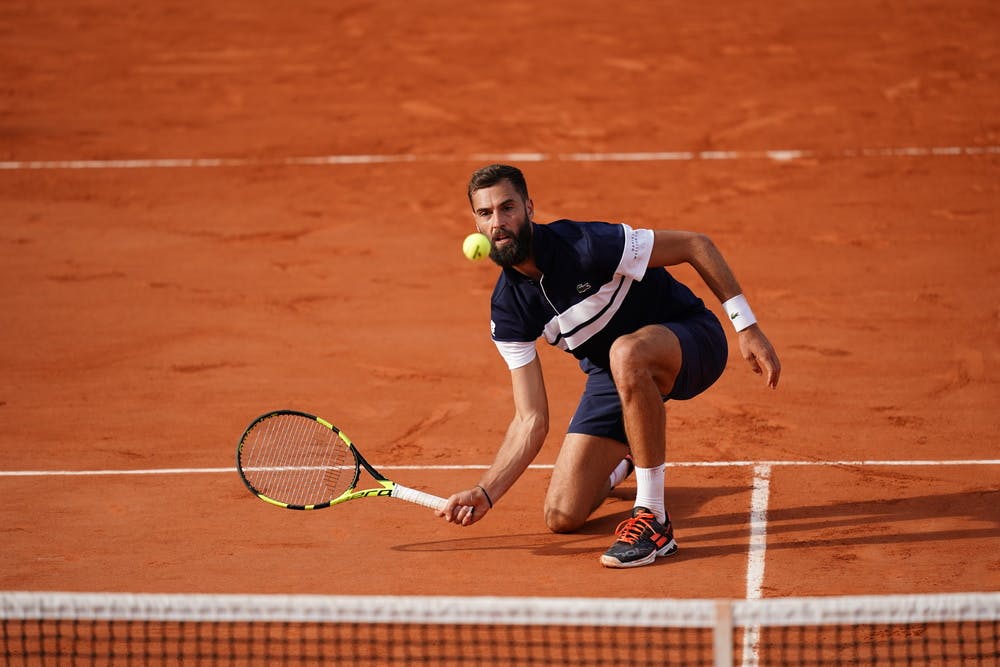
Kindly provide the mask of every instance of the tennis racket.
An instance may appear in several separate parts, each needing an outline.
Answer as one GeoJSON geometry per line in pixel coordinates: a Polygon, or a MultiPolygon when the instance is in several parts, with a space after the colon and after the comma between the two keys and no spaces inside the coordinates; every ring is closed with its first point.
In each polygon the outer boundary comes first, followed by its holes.
{"type": "Polygon", "coordinates": [[[447,503],[445,499],[395,483],[382,475],[367,462],[346,435],[332,424],[316,416],[293,410],[277,410],[257,417],[245,430],[237,448],[237,469],[244,483],[252,493],[264,501],[283,508],[298,510],[311,510],[324,508],[356,499],[375,496],[389,496],[434,509],[443,509],[447,503]],[[362,467],[374,478],[378,485],[372,488],[357,489],[362,467]]]}

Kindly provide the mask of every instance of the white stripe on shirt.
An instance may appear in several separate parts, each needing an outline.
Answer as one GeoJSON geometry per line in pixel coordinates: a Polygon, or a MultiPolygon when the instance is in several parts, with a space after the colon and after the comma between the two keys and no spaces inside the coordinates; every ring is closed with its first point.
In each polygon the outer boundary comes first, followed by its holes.
{"type": "MultiPolygon", "coordinates": [[[[622,223],[625,239],[623,253],[612,280],[604,284],[594,293],[551,319],[544,327],[544,336],[549,343],[565,350],[575,349],[600,332],[619,310],[633,282],[641,280],[647,269],[652,250],[654,235],[652,230],[643,229],[635,230],[622,223]]],[[[544,293],[544,277],[540,284],[544,293]]]]}

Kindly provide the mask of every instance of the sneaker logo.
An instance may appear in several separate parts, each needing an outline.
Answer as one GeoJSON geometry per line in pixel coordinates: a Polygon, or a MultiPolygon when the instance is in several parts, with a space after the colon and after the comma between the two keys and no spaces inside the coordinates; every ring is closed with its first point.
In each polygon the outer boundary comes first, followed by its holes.
{"type": "Polygon", "coordinates": [[[577,285],[576,289],[579,294],[582,294],[592,289],[592,288],[589,282],[585,282],[577,285]]]}

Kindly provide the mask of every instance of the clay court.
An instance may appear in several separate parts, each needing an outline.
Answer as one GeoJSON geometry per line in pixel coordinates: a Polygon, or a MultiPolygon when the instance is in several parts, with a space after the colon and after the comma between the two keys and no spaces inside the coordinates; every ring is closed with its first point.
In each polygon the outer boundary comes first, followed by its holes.
{"type": "MultiPolygon", "coordinates": [[[[5,545],[0,587],[6,590],[727,598],[1000,591],[1000,216],[1000,7],[994,2],[737,2],[705,7],[673,3],[519,2],[472,6],[456,2],[138,3],[73,0],[53,7],[17,1],[0,8],[3,94],[0,98],[0,367],[0,527],[5,545]],[[464,191],[470,172],[493,160],[515,163],[527,176],[538,220],[592,219],[707,232],[731,263],[784,365],[780,387],[770,392],[740,359],[732,331],[729,369],[718,383],[695,401],[668,404],[667,500],[681,548],[676,556],[633,571],[605,571],[596,561],[632,504],[634,481],[621,486],[577,535],[550,535],[540,511],[550,469],[583,379],[573,358],[540,344],[553,419],[549,440],[532,468],[482,522],[463,530],[407,503],[374,498],[315,512],[285,512],[251,497],[234,471],[234,446],[250,419],[273,408],[295,408],[323,416],[346,431],[373,465],[401,483],[444,496],[473,484],[490,461],[512,414],[509,375],[489,337],[489,299],[497,269],[464,259],[459,246],[473,225],[464,191]]],[[[720,306],[690,268],[673,271],[721,314],[720,306]]]]}

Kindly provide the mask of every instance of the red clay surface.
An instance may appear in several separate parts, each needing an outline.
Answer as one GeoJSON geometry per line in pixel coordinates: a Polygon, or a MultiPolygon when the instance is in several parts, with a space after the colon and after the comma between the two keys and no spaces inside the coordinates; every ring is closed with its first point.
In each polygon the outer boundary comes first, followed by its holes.
{"type": "MultiPolygon", "coordinates": [[[[463,189],[470,172],[495,156],[514,152],[741,151],[737,159],[635,162],[522,161],[540,221],[566,217],[705,231],[728,257],[785,366],[778,392],[767,391],[734,351],[724,379],[697,401],[669,405],[669,460],[676,462],[996,459],[1000,419],[1000,169],[999,6],[994,2],[736,2],[700,9],[655,3],[502,3],[482,7],[441,0],[429,2],[296,3],[294,12],[267,2],[138,4],[75,1],[53,11],[27,2],[0,8],[0,161],[222,158],[257,161],[227,168],[0,169],[0,425],[0,471],[231,468],[237,437],[254,415],[281,406],[312,411],[340,425],[376,466],[488,464],[511,415],[508,374],[488,337],[488,298],[496,270],[462,258],[459,243],[472,226],[463,189]],[[419,156],[415,163],[282,166],[283,158],[324,155],[419,156]],[[852,150],[978,146],[976,155],[862,156],[852,150]],[[747,155],[772,148],[810,150],[812,158],[780,162],[747,155]]],[[[233,471],[153,475],[0,477],[1,589],[195,592],[356,593],[744,597],[753,467],[670,467],[667,494],[681,548],[675,558],[632,572],[603,570],[596,562],[631,503],[629,483],[577,535],[550,535],[540,513],[548,471],[530,470],[484,521],[467,530],[446,524],[419,507],[387,500],[358,502],[314,513],[285,512],[250,497],[233,471]]],[[[764,596],[1000,590],[1000,465],[954,466],[774,466],[771,477],[764,596]]],[[[543,349],[554,429],[537,463],[552,463],[582,380],[571,357],[543,349]]],[[[478,470],[388,470],[406,484],[444,495],[476,482],[478,470]]],[[[718,309],[690,270],[676,272],[718,309]]]]}

